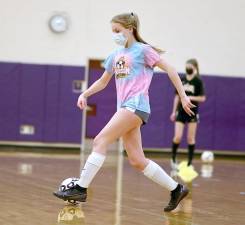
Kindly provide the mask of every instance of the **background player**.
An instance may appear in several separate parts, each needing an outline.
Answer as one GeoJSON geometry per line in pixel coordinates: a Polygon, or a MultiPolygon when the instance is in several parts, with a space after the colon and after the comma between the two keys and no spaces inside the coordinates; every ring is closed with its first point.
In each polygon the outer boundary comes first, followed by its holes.
{"type": "Polygon", "coordinates": [[[175,131],[172,146],[172,156],[171,163],[172,169],[177,169],[178,166],[176,162],[176,157],[178,148],[182,138],[185,123],[189,124],[188,125],[187,135],[188,151],[188,166],[192,165],[192,161],[194,153],[196,140],[197,123],[199,122],[198,105],[201,102],[205,102],[206,98],[204,91],[204,86],[199,74],[199,68],[198,63],[196,59],[189,59],[186,63],[186,75],[181,79],[186,93],[189,98],[190,98],[191,102],[197,107],[193,108],[194,115],[188,115],[183,108],[181,103],[180,98],[177,92],[176,93],[173,104],[173,109],[172,113],[170,117],[171,121],[175,122],[175,131]]]}

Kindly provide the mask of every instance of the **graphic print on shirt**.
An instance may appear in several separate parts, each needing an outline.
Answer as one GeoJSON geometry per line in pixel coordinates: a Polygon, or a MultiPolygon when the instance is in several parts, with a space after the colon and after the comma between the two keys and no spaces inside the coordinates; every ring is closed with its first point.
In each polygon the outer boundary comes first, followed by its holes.
{"type": "Polygon", "coordinates": [[[123,78],[127,77],[130,73],[129,64],[127,62],[126,58],[123,56],[122,56],[116,61],[115,72],[116,79],[123,78]]]}
{"type": "Polygon", "coordinates": [[[190,83],[186,83],[183,85],[184,87],[185,92],[188,92],[194,94],[195,92],[195,86],[193,85],[188,84],[190,83]]]}

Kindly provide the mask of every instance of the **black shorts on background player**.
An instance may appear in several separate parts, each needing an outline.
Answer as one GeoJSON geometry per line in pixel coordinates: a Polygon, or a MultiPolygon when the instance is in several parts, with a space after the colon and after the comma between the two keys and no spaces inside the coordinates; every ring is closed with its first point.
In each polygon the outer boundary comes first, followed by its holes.
{"type": "Polygon", "coordinates": [[[188,123],[193,122],[197,122],[198,124],[199,120],[199,114],[197,113],[195,113],[195,115],[190,116],[184,111],[177,111],[176,114],[176,122],[188,123]]]}
{"type": "MultiPolygon", "coordinates": [[[[181,80],[185,90],[187,96],[201,96],[205,95],[204,93],[204,89],[202,80],[197,76],[196,76],[191,80],[190,81],[186,79],[186,76],[184,76],[181,80]]],[[[176,114],[176,121],[179,122],[186,123],[195,122],[199,122],[199,116],[198,111],[199,105],[198,107],[198,102],[192,101],[192,102],[196,107],[191,109],[195,115],[191,116],[188,115],[184,110],[181,103],[178,104],[176,114]]]]}

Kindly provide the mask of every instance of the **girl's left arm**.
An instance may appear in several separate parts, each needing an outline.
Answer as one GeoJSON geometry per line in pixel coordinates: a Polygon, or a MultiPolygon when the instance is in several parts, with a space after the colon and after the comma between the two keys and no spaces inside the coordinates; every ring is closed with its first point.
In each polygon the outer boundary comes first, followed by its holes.
{"type": "Polygon", "coordinates": [[[191,101],[200,102],[205,102],[206,100],[206,96],[204,95],[202,96],[189,96],[189,97],[191,101]]]}
{"type": "Polygon", "coordinates": [[[175,68],[168,63],[163,59],[162,58],[154,65],[165,71],[168,75],[171,81],[175,87],[179,95],[182,105],[184,109],[188,115],[194,115],[193,111],[190,109],[196,106],[192,104],[189,98],[186,94],[180,78],[175,68]]]}

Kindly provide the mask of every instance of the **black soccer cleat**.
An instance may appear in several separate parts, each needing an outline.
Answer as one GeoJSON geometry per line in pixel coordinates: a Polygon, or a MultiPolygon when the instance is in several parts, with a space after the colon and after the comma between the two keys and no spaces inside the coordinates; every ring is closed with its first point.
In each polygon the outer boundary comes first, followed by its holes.
{"type": "Polygon", "coordinates": [[[64,200],[65,201],[72,201],[76,202],[77,201],[82,202],[86,202],[87,194],[87,188],[83,188],[78,185],[75,185],[75,186],[65,191],[58,191],[53,193],[55,196],[59,198],[64,200]]]}
{"type": "Polygon", "coordinates": [[[168,204],[164,209],[165,212],[169,212],[175,209],[183,198],[186,197],[189,192],[189,190],[187,188],[180,184],[179,183],[175,190],[174,189],[171,193],[171,198],[168,204]]]}

